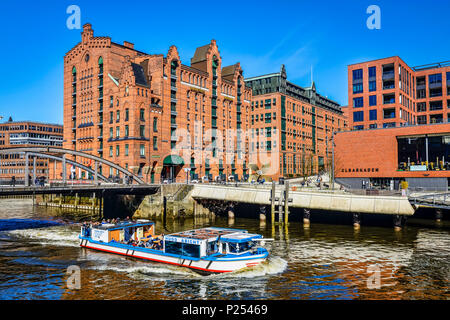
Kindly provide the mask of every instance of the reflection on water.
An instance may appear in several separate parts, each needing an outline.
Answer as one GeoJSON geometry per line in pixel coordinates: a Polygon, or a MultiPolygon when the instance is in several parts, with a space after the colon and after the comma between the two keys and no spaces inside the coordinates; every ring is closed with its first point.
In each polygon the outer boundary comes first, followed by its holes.
{"type": "MultiPolygon", "coordinates": [[[[450,233],[448,228],[437,228],[409,226],[399,233],[390,228],[363,227],[357,232],[351,226],[314,224],[305,230],[301,224],[293,222],[287,227],[280,225],[262,224],[257,220],[235,218],[233,227],[247,229],[251,232],[262,233],[266,237],[275,239],[272,246],[270,259],[265,263],[249,270],[226,274],[202,276],[188,269],[145,261],[79,248],[77,237],[80,226],[63,215],[53,218],[54,213],[44,208],[33,208],[30,202],[22,201],[0,200],[0,299],[449,299],[449,273],[450,233]],[[81,290],[66,289],[67,269],[69,265],[78,265],[81,269],[81,290]],[[379,286],[372,289],[372,276],[379,274],[379,286]]],[[[206,219],[168,221],[165,227],[157,220],[157,231],[168,233],[210,225],[228,227],[228,219],[216,218],[213,222],[206,219]]]]}

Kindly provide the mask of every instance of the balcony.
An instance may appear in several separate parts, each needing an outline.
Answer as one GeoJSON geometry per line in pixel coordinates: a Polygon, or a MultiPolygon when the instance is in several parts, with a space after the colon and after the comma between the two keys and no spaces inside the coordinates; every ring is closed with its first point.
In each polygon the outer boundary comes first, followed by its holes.
{"type": "Polygon", "coordinates": [[[388,80],[394,80],[395,78],[395,73],[392,69],[392,71],[388,71],[384,72],[383,71],[382,78],[383,81],[388,80]]]}

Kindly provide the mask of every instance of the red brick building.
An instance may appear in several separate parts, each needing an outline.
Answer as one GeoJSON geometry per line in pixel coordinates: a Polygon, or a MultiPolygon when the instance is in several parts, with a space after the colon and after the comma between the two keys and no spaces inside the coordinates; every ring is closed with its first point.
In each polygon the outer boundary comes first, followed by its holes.
{"type": "Polygon", "coordinates": [[[275,178],[280,176],[293,177],[312,175],[329,167],[331,163],[332,149],[331,141],[333,132],[345,130],[347,123],[339,104],[317,93],[314,82],[310,87],[304,88],[288,81],[284,64],[279,72],[245,79],[246,84],[253,89],[250,121],[251,135],[255,138],[250,147],[250,154],[262,150],[276,155],[280,159],[272,159],[269,167],[265,167],[265,163],[258,161],[258,168],[262,169],[263,173],[275,178]]]}
{"type": "Polygon", "coordinates": [[[447,122],[450,117],[450,62],[445,62],[420,66],[411,68],[398,56],[360,63],[348,66],[348,92],[349,102],[347,110],[349,125],[350,129],[355,130],[421,124],[440,123],[447,122]]]}
{"type": "MultiPolygon", "coordinates": [[[[0,149],[19,147],[28,147],[45,146],[62,147],[63,141],[63,128],[61,125],[27,121],[11,121],[0,123],[0,149]]],[[[9,183],[14,175],[17,182],[24,181],[25,173],[25,165],[26,161],[23,154],[13,154],[9,155],[0,155],[0,180],[3,183],[9,183]]],[[[29,163],[29,173],[33,175],[34,163],[37,177],[49,177],[49,164],[47,159],[36,158],[35,162],[30,156],[29,163]]]]}
{"type": "Polygon", "coordinates": [[[349,187],[359,189],[370,186],[386,188],[398,189],[399,183],[403,180],[407,181],[410,189],[423,190],[438,190],[447,191],[450,184],[450,123],[432,124],[379,129],[339,132],[335,138],[335,171],[336,181],[349,187]]]}
{"type": "MultiPolygon", "coordinates": [[[[93,154],[114,162],[141,176],[148,182],[185,181],[187,173],[182,169],[188,169],[192,178],[232,175],[239,179],[248,174],[248,137],[239,133],[248,130],[251,89],[245,87],[242,68],[239,63],[229,66],[224,66],[215,40],[197,49],[189,65],[182,63],[176,47],[172,45],[166,54],[149,54],[136,50],[132,43],[117,44],[108,37],[96,37],[90,24],[85,24],[80,42],[64,56],[64,147],[93,154]]],[[[101,168],[102,175],[113,176],[119,174],[111,168],[101,168]]]]}

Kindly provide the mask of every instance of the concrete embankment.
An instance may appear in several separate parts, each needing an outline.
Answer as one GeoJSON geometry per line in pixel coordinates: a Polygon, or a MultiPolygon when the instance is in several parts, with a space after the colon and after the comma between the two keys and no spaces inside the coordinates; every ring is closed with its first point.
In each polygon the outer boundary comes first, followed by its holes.
{"type": "MultiPolygon", "coordinates": [[[[383,214],[398,215],[413,215],[415,211],[406,197],[388,196],[355,195],[349,194],[340,194],[321,192],[309,192],[289,191],[289,197],[293,199],[289,206],[314,210],[341,211],[353,213],[383,214]]],[[[247,188],[219,186],[200,185],[196,185],[191,195],[195,199],[204,199],[230,201],[264,205],[270,205],[270,189],[258,189],[250,190],[247,188]]]]}
{"type": "MultiPolygon", "coordinates": [[[[160,193],[145,197],[135,214],[136,217],[146,218],[151,217],[158,217],[164,213],[164,196],[166,200],[166,207],[167,217],[193,216],[195,208],[193,204],[197,201],[214,200],[225,203],[236,202],[266,206],[270,205],[271,190],[267,188],[257,188],[214,185],[200,184],[196,185],[164,185],[160,193]]],[[[410,216],[414,214],[415,210],[406,197],[390,196],[355,195],[343,193],[290,191],[289,196],[291,200],[288,207],[297,208],[304,208],[312,210],[321,210],[333,212],[342,212],[364,214],[374,214],[403,215],[410,216]]],[[[276,197],[281,197],[284,188],[276,187],[276,197]]]]}

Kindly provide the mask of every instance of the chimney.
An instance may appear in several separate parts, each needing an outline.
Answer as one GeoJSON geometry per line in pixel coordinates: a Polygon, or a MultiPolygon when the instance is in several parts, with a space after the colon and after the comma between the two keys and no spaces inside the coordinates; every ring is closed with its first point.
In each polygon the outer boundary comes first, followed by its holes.
{"type": "Polygon", "coordinates": [[[87,43],[89,40],[93,38],[93,32],[92,25],[89,23],[85,23],[87,24],[83,25],[82,40],[83,44],[87,43]]]}
{"type": "Polygon", "coordinates": [[[134,44],[130,42],[126,41],[124,41],[123,44],[125,47],[132,49],[134,49],[134,44]]]}

